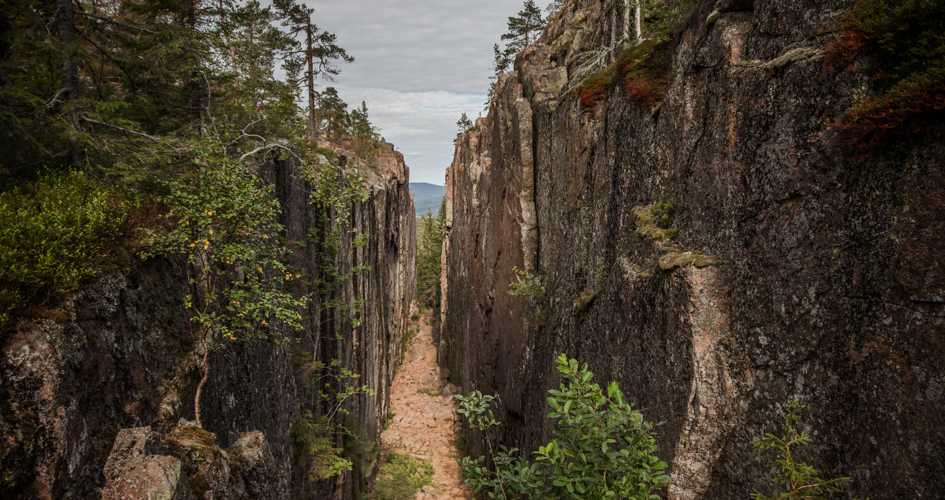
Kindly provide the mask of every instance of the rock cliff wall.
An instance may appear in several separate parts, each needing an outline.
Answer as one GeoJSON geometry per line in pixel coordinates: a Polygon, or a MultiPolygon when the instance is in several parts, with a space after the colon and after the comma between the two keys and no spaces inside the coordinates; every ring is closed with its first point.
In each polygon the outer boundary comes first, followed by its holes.
{"type": "MultiPolygon", "coordinates": [[[[771,494],[772,471],[749,443],[778,428],[791,399],[807,404],[801,423],[815,443],[800,455],[828,477],[852,476],[851,496],[874,498],[936,498],[945,487],[945,270],[945,129],[939,119],[914,136],[897,138],[865,159],[831,146],[829,123],[872,92],[864,71],[827,72],[821,54],[854,2],[845,0],[809,1],[700,2],[678,22],[668,65],[673,82],[659,105],[640,105],[620,84],[611,88],[598,103],[584,108],[576,95],[578,54],[598,53],[612,62],[623,34],[621,1],[575,2],[549,24],[541,40],[518,56],[513,74],[500,77],[489,115],[457,140],[455,158],[446,175],[448,236],[444,245],[442,327],[439,358],[455,384],[498,396],[499,441],[531,451],[551,438],[544,392],[560,383],[553,361],[562,352],[589,364],[599,383],[614,379],[649,420],[666,422],[657,429],[660,458],[671,464],[670,499],[743,499],[756,490],[771,494]],[[544,293],[530,297],[511,297],[508,286],[519,277],[513,269],[524,270],[544,280],[544,293]]],[[[482,442],[471,438],[472,453],[481,453],[482,442]]]]}
{"type": "MultiPolygon", "coordinates": [[[[331,213],[331,225],[320,222],[320,209],[308,202],[311,188],[300,177],[293,160],[260,164],[257,174],[274,187],[281,204],[286,239],[301,242],[290,265],[303,271],[311,283],[320,276],[319,251],[308,235],[329,232],[346,215],[351,226],[370,235],[369,244],[357,248],[343,231],[336,263],[341,273],[349,274],[354,266],[369,265],[372,270],[336,286],[331,297],[366,300],[358,328],[336,308],[326,310],[313,303],[304,333],[287,332],[298,341],[282,347],[263,342],[238,342],[212,353],[211,374],[200,403],[206,432],[177,422],[194,418],[193,397],[199,377],[195,351],[183,302],[187,287],[182,267],[172,260],[155,259],[138,264],[131,272],[108,274],[53,308],[36,310],[3,339],[0,361],[0,470],[4,475],[0,497],[30,499],[103,498],[134,498],[173,493],[175,499],[214,490],[212,498],[356,498],[375,471],[370,460],[362,461],[340,479],[310,484],[294,458],[293,425],[306,402],[298,372],[298,349],[327,365],[336,358],[377,393],[349,399],[345,408],[350,411],[348,425],[368,443],[376,441],[387,412],[388,390],[404,339],[415,282],[415,215],[408,184],[409,171],[400,154],[387,144],[380,155],[362,166],[371,191],[368,201],[355,203],[350,214],[331,213]]],[[[339,434],[334,444],[340,448],[347,444],[339,434]]],[[[297,293],[315,293],[313,288],[302,288],[297,293]]]]}

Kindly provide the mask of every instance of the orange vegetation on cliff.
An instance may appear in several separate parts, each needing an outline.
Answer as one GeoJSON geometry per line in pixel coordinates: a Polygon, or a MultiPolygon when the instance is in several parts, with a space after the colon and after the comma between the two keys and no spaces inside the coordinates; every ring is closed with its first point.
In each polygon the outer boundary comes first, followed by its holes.
{"type": "Polygon", "coordinates": [[[855,9],[842,23],[838,37],[824,50],[828,71],[853,70],[858,56],[866,56],[868,69],[879,90],[876,96],[851,108],[844,117],[834,120],[831,126],[836,132],[832,145],[871,148],[883,145],[888,137],[895,134],[913,134],[919,131],[930,118],[945,109],[945,3],[916,0],[861,0],[855,9]]]}

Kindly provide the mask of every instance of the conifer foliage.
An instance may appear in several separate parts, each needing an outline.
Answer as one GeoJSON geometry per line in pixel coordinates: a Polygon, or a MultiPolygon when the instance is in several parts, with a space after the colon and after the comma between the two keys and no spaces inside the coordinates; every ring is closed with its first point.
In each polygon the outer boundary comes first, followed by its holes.
{"type": "MultiPolygon", "coordinates": [[[[0,331],[25,308],[52,303],[93,277],[135,259],[165,256],[186,264],[187,292],[180,297],[199,355],[196,365],[202,375],[193,406],[200,422],[200,396],[212,365],[212,353],[234,341],[263,340],[281,345],[308,324],[302,313],[357,306],[312,298],[298,282],[300,273],[286,264],[292,248],[307,243],[284,241],[279,201],[247,164],[266,159],[295,158],[310,186],[320,181],[326,189],[312,189],[312,203],[331,203],[330,211],[341,219],[354,201],[364,201],[363,184],[342,175],[341,164],[315,142],[322,128],[366,156],[376,149],[377,131],[370,123],[365,102],[351,113],[333,88],[315,92],[315,78],[331,79],[341,71],[336,64],[353,60],[336,42],[336,37],[312,23],[312,10],[296,0],[277,0],[267,6],[257,0],[27,0],[0,3],[0,214],[9,214],[0,233],[0,256],[38,256],[12,261],[0,271],[0,331]],[[308,110],[299,106],[304,86],[310,97],[308,110]],[[38,234],[33,240],[21,237],[26,231],[38,234]],[[281,69],[289,78],[276,78],[281,69]]],[[[328,274],[313,279],[346,279],[328,274]]],[[[354,394],[337,384],[343,397],[354,394]]],[[[315,252],[328,246],[321,240],[315,252]]]]}
{"type": "Polygon", "coordinates": [[[507,24],[508,32],[500,36],[503,41],[509,40],[505,47],[500,49],[499,44],[494,44],[494,60],[493,65],[494,75],[490,77],[491,82],[488,92],[488,98],[485,104],[487,109],[492,101],[499,76],[507,72],[514,60],[515,55],[529,45],[536,41],[547,20],[542,18],[541,11],[535,4],[533,0],[526,0],[523,6],[523,10],[519,11],[517,16],[509,16],[507,24]]]}
{"type": "Polygon", "coordinates": [[[418,219],[417,230],[418,247],[417,252],[417,287],[416,300],[420,307],[433,307],[440,299],[440,281],[442,245],[445,233],[444,229],[445,215],[445,197],[436,216],[430,210],[418,219]]]}
{"type": "Polygon", "coordinates": [[[517,16],[509,16],[507,26],[509,31],[501,36],[501,40],[509,40],[508,47],[514,49],[515,53],[520,51],[535,41],[540,31],[545,26],[545,21],[541,15],[541,11],[535,4],[533,0],[526,0],[522,11],[519,11],[517,16]]]}
{"type": "Polygon", "coordinates": [[[330,80],[340,72],[337,63],[354,60],[336,42],[336,35],[321,30],[311,22],[312,11],[295,0],[278,0],[268,7],[255,0],[221,0],[212,2],[123,0],[104,1],[76,0],[55,2],[30,0],[0,3],[0,158],[0,189],[31,179],[43,169],[65,169],[79,164],[97,176],[121,179],[141,174],[143,165],[160,163],[169,137],[178,140],[224,120],[247,133],[239,142],[252,143],[257,138],[294,136],[306,126],[296,104],[305,86],[309,97],[309,138],[316,138],[314,119],[319,104],[315,82],[318,78],[330,80]],[[283,81],[275,76],[280,69],[289,77],[283,81]]]}

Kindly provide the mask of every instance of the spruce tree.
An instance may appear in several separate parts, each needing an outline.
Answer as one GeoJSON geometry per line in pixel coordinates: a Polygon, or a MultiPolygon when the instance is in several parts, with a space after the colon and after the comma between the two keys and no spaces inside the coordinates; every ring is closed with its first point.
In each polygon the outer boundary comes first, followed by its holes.
{"type": "Polygon", "coordinates": [[[336,141],[342,138],[348,132],[348,118],[347,105],[341,98],[334,87],[327,87],[324,91],[316,94],[316,98],[319,104],[315,112],[317,120],[317,124],[320,129],[323,127],[330,141],[336,141]]]}
{"type": "Polygon", "coordinates": [[[537,39],[538,33],[544,26],[545,21],[542,18],[541,11],[535,4],[533,0],[526,0],[522,9],[517,16],[509,16],[507,25],[509,32],[502,35],[501,40],[511,40],[508,44],[508,48],[514,49],[512,53],[517,53],[532,43],[537,39]]]}
{"type": "Polygon", "coordinates": [[[507,72],[512,62],[515,49],[510,45],[500,51],[499,44],[495,43],[493,48],[494,52],[494,60],[493,64],[494,74],[488,79],[492,80],[488,91],[487,100],[485,104],[485,109],[488,110],[494,96],[497,82],[499,76],[507,72]]]}
{"type": "Polygon", "coordinates": [[[472,128],[473,124],[471,120],[467,117],[466,113],[462,113],[461,118],[457,121],[457,125],[459,129],[460,133],[464,132],[469,129],[472,128]]]}
{"type": "Polygon", "coordinates": [[[336,62],[353,62],[354,58],[348,55],[346,51],[336,44],[336,35],[319,29],[312,21],[313,9],[292,0],[276,0],[272,3],[282,15],[283,24],[288,30],[289,36],[294,37],[304,34],[304,46],[293,52],[288,61],[287,73],[290,82],[297,84],[304,80],[307,92],[310,140],[317,140],[321,132],[316,114],[318,94],[314,87],[318,77],[330,82],[341,72],[336,62]],[[303,65],[308,69],[302,78],[298,77],[303,65]]]}

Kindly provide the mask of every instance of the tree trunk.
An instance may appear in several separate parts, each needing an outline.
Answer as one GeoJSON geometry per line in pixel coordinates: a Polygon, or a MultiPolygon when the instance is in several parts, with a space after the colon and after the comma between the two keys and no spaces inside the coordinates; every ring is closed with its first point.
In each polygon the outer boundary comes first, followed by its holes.
{"type": "Polygon", "coordinates": [[[637,0],[635,7],[636,41],[639,43],[642,39],[643,34],[642,25],[642,21],[643,17],[642,12],[643,9],[642,4],[642,0],[637,0]]]}
{"type": "Polygon", "coordinates": [[[223,33],[227,44],[229,47],[232,68],[234,75],[234,79],[236,87],[239,88],[239,74],[237,65],[235,48],[231,41],[228,31],[225,25],[225,13],[223,1],[220,0],[220,29],[223,33]]]}
{"type": "Polygon", "coordinates": [[[61,80],[64,101],[68,102],[78,97],[78,77],[77,66],[73,58],[75,43],[74,7],[71,0],[56,0],[58,34],[63,46],[62,51],[63,61],[62,65],[61,80]]]}
{"type": "Polygon", "coordinates": [[[310,138],[314,142],[318,141],[320,133],[315,114],[315,90],[314,86],[313,49],[313,38],[314,34],[312,30],[312,25],[310,15],[306,26],[307,44],[306,57],[308,68],[307,78],[308,90],[308,97],[310,138]]]}
{"type": "Polygon", "coordinates": [[[626,0],[624,12],[623,32],[623,36],[628,40],[630,39],[630,23],[632,6],[631,3],[634,0],[626,0]]]}
{"type": "Polygon", "coordinates": [[[194,402],[195,419],[198,427],[203,429],[200,407],[200,402],[203,388],[208,378],[210,369],[209,364],[209,357],[210,349],[208,343],[204,339],[203,344],[205,351],[203,358],[203,374],[196,390],[194,402]]]}
{"type": "MultiPolygon", "coordinates": [[[[9,17],[3,14],[0,18],[0,64],[6,61],[9,56],[11,45],[9,40],[12,40],[15,27],[9,17]]],[[[2,87],[10,84],[10,80],[6,76],[0,68],[0,87],[2,87]]]]}

